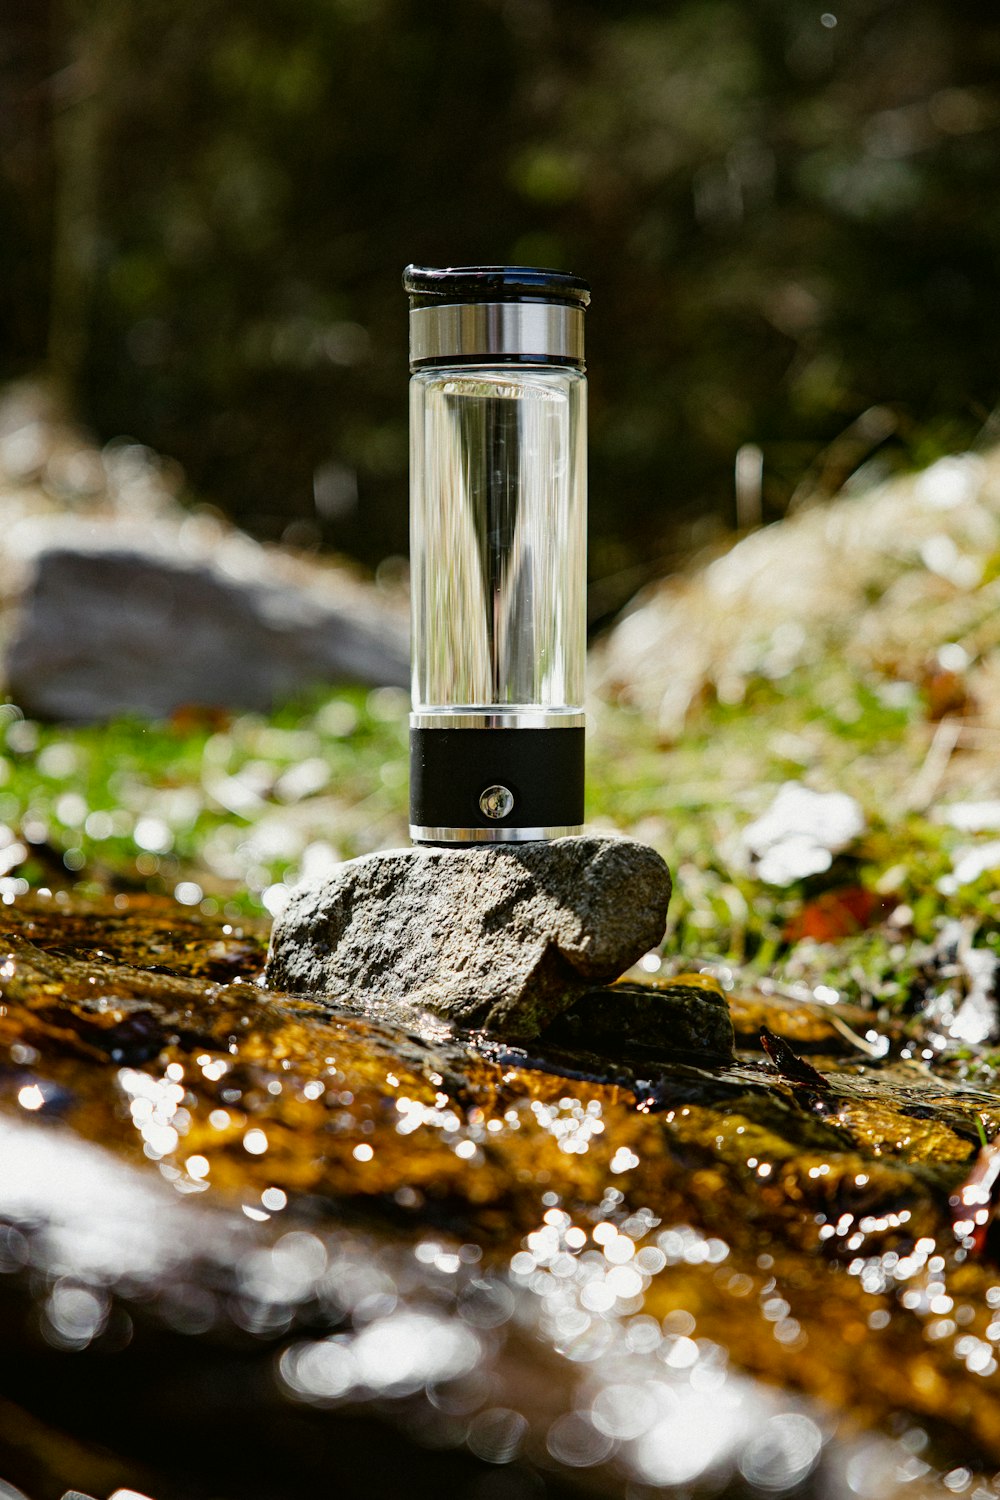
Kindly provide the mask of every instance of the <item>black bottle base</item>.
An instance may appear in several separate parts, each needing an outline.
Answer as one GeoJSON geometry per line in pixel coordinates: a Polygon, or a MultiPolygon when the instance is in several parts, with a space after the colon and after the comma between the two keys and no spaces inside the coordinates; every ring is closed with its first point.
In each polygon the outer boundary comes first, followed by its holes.
{"type": "Polygon", "coordinates": [[[548,839],[579,832],[583,822],[585,732],[584,728],[519,728],[416,728],[410,730],[410,835],[414,842],[436,844],[504,843],[548,839]]]}

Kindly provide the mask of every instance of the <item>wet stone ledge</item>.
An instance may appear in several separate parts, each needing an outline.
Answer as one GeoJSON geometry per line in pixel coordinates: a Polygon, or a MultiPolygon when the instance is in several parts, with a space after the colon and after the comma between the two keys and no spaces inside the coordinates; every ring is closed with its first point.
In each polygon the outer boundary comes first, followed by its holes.
{"type": "MultiPolygon", "coordinates": [[[[0,1306],[7,1356],[0,1364],[0,1444],[4,1478],[42,1500],[71,1488],[102,1497],[121,1484],[163,1500],[292,1500],[337,1474],[341,1494],[370,1496],[372,1485],[417,1496],[495,1486],[514,1496],[765,1493],[894,1500],[919,1453],[921,1497],[952,1494],[961,1468],[989,1493],[1000,1461],[995,1247],[989,1234],[974,1252],[955,1232],[951,1203],[1000,1119],[995,1094],[892,1054],[871,1060],[838,1031],[836,1055],[813,1050],[800,1070],[782,1051],[739,1050],[734,1059],[674,1055],[629,1037],[604,1055],[579,1043],[570,1006],[558,1042],[402,1026],[326,998],[262,990],[266,931],[213,921],[163,899],[123,897],[107,904],[36,898],[0,908],[0,1306]]],[[[761,990],[730,997],[779,1039],[799,1018],[761,990]]],[[[728,997],[704,974],[667,981],[656,998],[680,1005],[685,992],[721,1011],[728,997]]],[[[655,989],[607,993],[629,1004],[655,989]]]]}

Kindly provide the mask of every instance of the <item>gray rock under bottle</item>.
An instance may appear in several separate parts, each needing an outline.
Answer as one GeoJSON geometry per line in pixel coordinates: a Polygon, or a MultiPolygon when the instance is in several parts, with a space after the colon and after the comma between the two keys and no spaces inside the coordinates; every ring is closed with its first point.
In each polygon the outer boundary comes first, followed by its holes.
{"type": "Polygon", "coordinates": [[[659,854],[645,845],[619,837],[584,835],[545,843],[448,849],[419,847],[373,854],[341,865],[321,883],[298,888],[274,927],[266,974],[268,985],[296,993],[327,994],[364,1002],[373,1014],[405,1020],[429,1011],[464,1027],[481,1028],[513,1038],[532,1038],[590,988],[616,978],[662,938],[671,888],[670,874],[659,854]]]}

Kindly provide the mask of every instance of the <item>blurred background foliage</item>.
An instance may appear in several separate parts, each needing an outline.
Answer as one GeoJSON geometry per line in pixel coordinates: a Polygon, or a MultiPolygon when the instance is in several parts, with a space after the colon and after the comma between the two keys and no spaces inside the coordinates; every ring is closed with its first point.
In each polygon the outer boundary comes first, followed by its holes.
{"type": "Polygon", "coordinates": [[[742,448],[766,520],[866,469],[921,462],[990,434],[1000,378],[1000,11],[942,0],[761,1],[437,0],[20,0],[0,17],[0,377],[46,370],[103,438],[125,432],[181,459],[191,488],[259,535],[345,550],[371,564],[406,550],[406,315],[399,279],[403,263],[545,263],[587,276],[595,288],[588,334],[592,392],[592,609],[598,618],[618,607],[645,578],[734,521],[734,460],[742,448]]]}

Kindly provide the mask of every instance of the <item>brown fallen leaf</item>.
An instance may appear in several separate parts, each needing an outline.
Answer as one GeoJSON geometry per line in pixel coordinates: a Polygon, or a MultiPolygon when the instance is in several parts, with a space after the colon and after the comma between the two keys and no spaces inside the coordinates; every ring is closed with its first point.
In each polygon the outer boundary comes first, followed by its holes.
{"type": "Polygon", "coordinates": [[[898,903],[898,898],[882,895],[859,886],[849,886],[825,892],[807,903],[785,926],[783,936],[787,942],[796,942],[808,937],[818,942],[829,942],[858,932],[880,921],[892,911],[898,903]]]}

